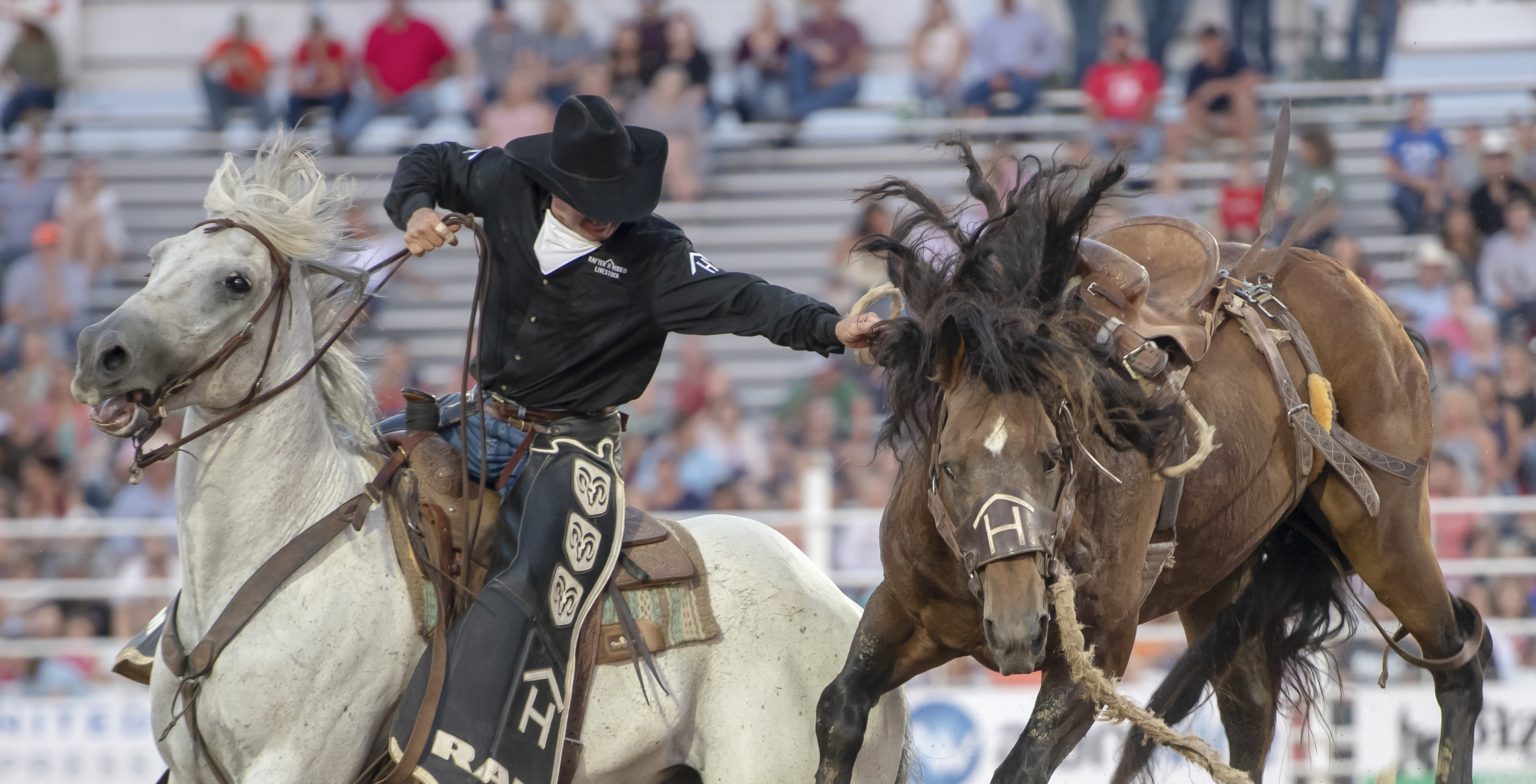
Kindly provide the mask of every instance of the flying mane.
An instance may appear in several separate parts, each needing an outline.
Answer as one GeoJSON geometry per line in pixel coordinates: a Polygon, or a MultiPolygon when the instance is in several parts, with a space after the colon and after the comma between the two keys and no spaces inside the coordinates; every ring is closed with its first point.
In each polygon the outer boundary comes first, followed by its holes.
{"type": "Polygon", "coordinates": [[[1092,171],[1076,166],[1047,166],[1033,156],[1017,163],[1020,185],[1003,195],[993,189],[965,139],[948,140],[968,172],[967,191],[986,210],[986,218],[972,229],[961,226],[958,210],[947,210],[907,179],[889,178],[863,191],[863,199],[902,198],[912,205],[899,216],[891,235],[869,238],[862,247],[886,258],[890,278],[909,302],[909,315],[883,322],[872,344],[874,361],[885,369],[891,413],[880,436],[886,445],[911,444],[923,455],[933,438],[941,391],[939,379],[948,360],[943,334],[958,332],[964,347],[960,370],[985,384],[993,394],[1020,392],[1040,399],[1054,415],[1060,400],[1068,405],[1074,420],[1069,426],[1096,430],[1118,448],[1134,448],[1159,461],[1182,439],[1182,423],[1171,397],[1147,394],[1119,374],[1093,338],[1095,329],[1077,314],[1068,296],[1077,268],[1077,242],[1102,197],[1126,176],[1124,167],[1118,164],[1092,171]]]}
{"type": "MultiPolygon", "coordinates": [[[[348,239],[346,213],[353,199],[352,182],[343,176],[329,181],[316,163],[314,144],[281,132],[259,148],[252,163],[242,173],[231,154],[226,154],[203,202],[209,217],[231,218],[256,228],[304,274],[298,276],[307,294],[317,342],[337,326],[349,306],[364,294],[367,277],[363,272],[326,263],[339,252],[352,249],[348,239]],[[316,278],[321,274],[342,280],[346,285],[338,287],[316,278]]],[[[371,443],[376,404],[368,377],[345,341],[339,341],[324,355],[315,370],[330,419],[359,443],[371,443]]]]}

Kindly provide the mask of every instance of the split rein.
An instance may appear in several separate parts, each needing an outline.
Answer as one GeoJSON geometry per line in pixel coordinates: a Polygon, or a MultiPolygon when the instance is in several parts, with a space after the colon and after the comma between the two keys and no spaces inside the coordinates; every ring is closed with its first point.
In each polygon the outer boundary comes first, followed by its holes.
{"type": "MultiPolygon", "coordinates": [[[[276,274],[271,290],[244,326],[207,359],[163,385],[146,404],[151,413],[150,424],[132,437],[136,456],[130,469],[130,483],[137,483],[146,467],[174,455],[189,443],[231,422],[294,386],[312,371],[367,307],[370,297],[364,292],[335,329],[315,350],[314,354],[291,376],[263,391],[265,379],[276,344],[285,306],[289,306],[289,288],[293,263],[257,227],[229,218],[214,218],[195,224],[210,235],[231,228],[245,231],[265,248],[276,274]],[[269,310],[273,312],[266,346],[257,376],[240,402],[194,431],[146,452],[143,445],[157,432],[164,418],[167,399],[188,387],[203,374],[221,367],[240,349],[250,343],[257,330],[257,324],[269,310]]],[[[450,212],[441,219],[447,225],[467,228],[475,235],[477,252],[483,268],[490,247],[483,230],[470,216],[450,212]]],[[[368,267],[366,272],[369,279],[380,270],[389,268],[376,289],[388,283],[412,253],[403,248],[391,256],[368,267]]]]}

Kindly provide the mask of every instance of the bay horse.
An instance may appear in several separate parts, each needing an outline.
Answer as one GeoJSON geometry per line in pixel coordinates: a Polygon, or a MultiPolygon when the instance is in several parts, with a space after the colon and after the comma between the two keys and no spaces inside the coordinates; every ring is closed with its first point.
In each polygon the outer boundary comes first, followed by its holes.
{"type": "MultiPolygon", "coordinates": [[[[902,198],[911,204],[889,236],[872,238],[865,247],[886,257],[891,279],[909,303],[907,314],[881,323],[871,357],[886,372],[891,414],[881,436],[903,463],[880,528],[884,581],[873,591],[841,674],[823,691],[817,714],[821,784],[847,783],[868,708],[879,695],[946,661],[967,655],[1002,674],[1044,672],[1032,717],[992,781],[1044,783],[1092,725],[1097,710],[1071,678],[1053,629],[1046,582],[1062,567],[1077,575],[1078,613],[1097,666],[1112,676],[1123,674],[1140,623],[1177,611],[1193,647],[1151,704],[1173,721],[1187,713],[1208,681],[1214,688],[1234,767],[1260,780],[1283,694],[1310,697],[1307,656],[1343,626],[1344,570],[1353,568],[1432,659],[1442,723],[1436,782],[1470,783],[1474,729],[1489,646],[1475,609],[1448,593],[1433,549],[1424,472],[1398,478],[1373,470],[1379,497],[1370,503],[1328,463],[1292,432],[1309,407],[1288,405],[1265,353],[1256,349],[1252,324],[1233,317],[1211,325],[1208,348],[1177,391],[1128,372],[1138,353],[1110,352],[1103,335],[1121,325],[1087,313],[1081,293],[1090,244],[1082,235],[1098,203],[1125,175],[1121,165],[1090,170],[1037,164],[1026,182],[1007,194],[993,193],[967,142],[953,141],[968,172],[967,190],[988,212],[985,220],[969,230],[913,184],[893,177],[866,191],[868,198],[902,198]],[[1172,473],[1199,432],[1190,405],[1220,441],[1175,495],[1177,557],[1143,593],[1144,570],[1172,473]]],[[[1332,393],[1331,417],[1364,442],[1413,464],[1431,454],[1431,390],[1427,367],[1401,323],[1361,280],[1324,255],[1308,251],[1225,246],[1219,256],[1230,277],[1219,282],[1260,304],[1231,297],[1233,312],[1284,303],[1310,336],[1332,393]]],[[[1133,741],[1116,776],[1121,782],[1137,775],[1150,752],[1133,741]]],[[[1290,379],[1308,375],[1296,349],[1278,358],[1290,379]]]]}
{"type": "MultiPolygon", "coordinates": [[[[73,395],[93,409],[98,427],[115,436],[134,437],[144,419],[143,402],[196,367],[208,369],[169,395],[165,409],[184,409],[189,432],[240,406],[260,376],[271,390],[313,359],[364,281],[326,264],[342,242],[350,190],[323,176],[309,147],[282,136],[262,149],[244,173],[227,156],[204,198],[209,217],[239,221],[212,232],[199,228],[158,243],[149,253],[154,265],[143,288],[81,335],[73,395]],[[288,288],[271,309],[260,305],[281,285],[288,288]],[[225,340],[246,330],[255,338],[242,345],[225,340]]],[[[708,514],[680,523],[696,540],[721,639],[672,649],[655,656],[670,693],[644,688],[628,667],[600,666],[593,679],[577,782],[774,782],[812,777],[817,755],[809,722],[819,684],[834,676],[857,621],[857,607],[784,538],[759,522],[708,514]]],[[[179,681],[159,655],[151,675],[152,722],[172,783],[305,784],[355,781],[377,751],[379,734],[424,650],[408,594],[415,589],[396,562],[385,504],[339,534],[281,585],[199,683],[197,721],[207,748],[197,748],[177,696],[179,681]]],[[[176,616],[179,639],[197,642],[261,562],[361,488],[375,470],[368,453],[382,454],[370,381],[343,342],[319,353],[317,366],[280,394],[184,446],[176,467],[177,540],[184,577],[176,616]]],[[[858,767],[858,781],[885,784],[902,776],[906,710],[899,694],[878,707],[858,767]]],[[[477,780],[506,782],[506,773],[485,766],[477,780]]],[[[445,750],[457,762],[462,749],[445,750]]]]}

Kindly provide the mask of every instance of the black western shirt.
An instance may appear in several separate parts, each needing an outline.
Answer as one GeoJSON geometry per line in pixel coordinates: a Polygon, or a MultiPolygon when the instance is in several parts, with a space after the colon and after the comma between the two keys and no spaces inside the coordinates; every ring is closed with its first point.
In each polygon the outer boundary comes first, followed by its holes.
{"type": "Polygon", "coordinates": [[[834,331],[839,316],[832,306],[744,273],[724,271],[696,251],[679,227],[655,215],[623,225],[594,251],[546,275],[532,250],[552,197],[500,148],[472,149],[452,142],[417,146],[400,161],[384,205],[394,223],[403,230],[416,209],[436,206],[481,217],[493,251],[480,343],[481,387],[533,409],[593,412],[632,401],[644,391],[656,369],[668,333],[761,335],[782,346],[828,354],[843,351],[834,331]]]}

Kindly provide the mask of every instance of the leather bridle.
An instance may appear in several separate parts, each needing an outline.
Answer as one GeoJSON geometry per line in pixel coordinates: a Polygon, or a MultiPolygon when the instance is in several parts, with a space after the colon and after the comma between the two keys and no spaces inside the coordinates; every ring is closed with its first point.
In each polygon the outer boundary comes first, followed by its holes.
{"type": "MultiPolygon", "coordinates": [[[[1069,437],[1060,439],[1063,449],[1059,470],[1065,472],[1052,507],[1046,508],[1020,495],[996,492],[972,505],[966,526],[959,525],[949,514],[939,496],[940,467],[936,442],[930,456],[929,510],[942,538],[967,570],[970,591],[979,598],[981,593],[979,573],[987,564],[1039,552],[1046,560],[1045,574],[1048,579],[1055,573],[1057,559],[1057,548],[1073,518],[1076,483],[1072,446],[1077,441],[1068,406],[1064,400],[1058,410],[1064,421],[1051,420],[1058,433],[1069,437]]],[[[937,435],[947,421],[941,397],[937,435]]]]}
{"type": "MultiPolygon", "coordinates": [[[[368,305],[367,297],[360,298],[330,335],[317,346],[314,353],[295,373],[275,385],[263,390],[285,309],[289,304],[292,263],[257,227],[229,218],[214,218],[195,224],[209,234],[233,228],[242,230],[254,238],[266,249],[275,274],[272,288],[245,325],[227,340],[208,358],[168,381],[152,393],[145,405],[152,412],[149,424],[133,435],[135,458],[130,470],[130,482],[137,482],[146,467],[174,455],[185,445],[238,418],[290,388],[305,377],[344,334],[368,305]],[[203,375],[221,367],[240,349],[251,342],[259,322],[271,310],[273,314],[261,366],[245,396],[234,406],[192,432],[146,452],[143,447],[163,423],[166,402],[203,375]]],[[[369,276],[382,269],[389,268],[379,286],[389,281],[411,254],[406,248],[367,268],[369,276]]],[[[466,227],[476,234],[481,249],[486,247],[483,231],[472,219],[457,213],[449,213],[442,218],[445,224],[466,227]]]]}

